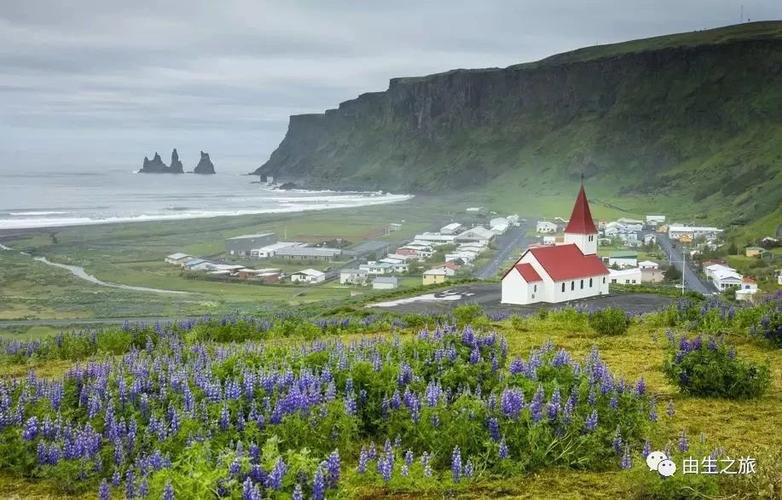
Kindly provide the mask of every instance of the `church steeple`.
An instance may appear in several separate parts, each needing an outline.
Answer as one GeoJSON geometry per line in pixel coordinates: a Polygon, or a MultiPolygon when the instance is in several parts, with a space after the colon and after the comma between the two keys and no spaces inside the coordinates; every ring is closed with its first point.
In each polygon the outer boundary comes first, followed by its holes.
{"type": "Polygon", "coordinates": [[[582,174],[580,188],[568,223],[565,229],[565,243],[575,243],[585,255],[590,254],[596,254],[597,246],[597,229],[594,223],[588,201],[585,193],[582,174]]]}

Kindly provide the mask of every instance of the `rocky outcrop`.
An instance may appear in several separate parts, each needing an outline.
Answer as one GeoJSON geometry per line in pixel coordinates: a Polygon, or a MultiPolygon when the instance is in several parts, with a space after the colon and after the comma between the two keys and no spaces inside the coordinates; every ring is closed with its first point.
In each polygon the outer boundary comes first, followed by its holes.
{"type": "Polygon", "coordinates": [[[171,159],[171,163],[169,168],[172,173],[184,173],[183,165],[179,158],[176,148],[174,148],[172,152],[171,159]]]}
{"type": "Polygon", "coordinates": [[[156,152],[152,160],[145,157],[143,163],[140,173],[168,173],[179,174],[184,173],[181,161],[180,162],[176,148],[172,152],[171,166],[166,165],[158,153],[156,152]]]}
{"type": "Polygon", "coordinates": [[[210,159],[209,154],[202,151],[200,153],[200,160],[193,172],[197,174],[215,174],[214,166],[210,159]]]}

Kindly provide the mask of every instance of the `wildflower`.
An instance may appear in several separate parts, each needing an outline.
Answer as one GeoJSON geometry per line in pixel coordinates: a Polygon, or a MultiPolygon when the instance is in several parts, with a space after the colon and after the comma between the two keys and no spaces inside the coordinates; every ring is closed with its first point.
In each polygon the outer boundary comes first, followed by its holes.
{"type": "Polygon", "coordinates": [[[412,450],[407,450],[404,457],[405,464],[409,466],[413,464],[414,459],[414,455],[412,450]]]}
{"type": "Polygon", "coordinates": [[[617,425],[613,441],[613,446],[616,454],[619,455],[622,453],[623,445],[623,440],[622,440],[620,427],[617,425]]]}
{"type": "Polygon", "coordinates": [[[26,423],[22,435],[23,439],[29,441],[35,439],[38,433],[38,418],[35,416],[33,416],[28,419],[26,423]]]}
{"type": "Polygon", "coordinates": [[[100,484],[99,491],[99,500],[110,500],[110,495],[111,497],[109,485],[105,479],[104,478],[100,484]]]}
{"type": "Polygon", "coordinates": [[[360,474],[364,474],[367,469],[367,465],[370,458],[369,452],[366,447],[362,446],[359,457],[357,470],[360,474]]]}
{"type": "Polygon", "coordinates": [[[649,441],[650,440],[645,440],[642,451],[642,456],[645,460],[647,457],[651,452],[651,445],[649,441]]]}
{"type": "Polygon", "coordinates": [[[468,460],[464,467],[464,476],[469,479],[473,477],[474,471],[474,466],[470,458],[468,460]]]}
{"type": "Polygon", "coordinates": [[[324,476],[320,467],[315,472],[313,480],[312,491],[312,500],[321,500],[325,499],[326,484],[324,476]]]}
{"type": "Polygon", "coordinates": [[[386,482],[390,481],[392,477],[394,464],[394,456],[392,452],[386,452],[378,461],[377,467],[378,471],[386,482]]]}
{"type": "Polygon", "coordinates": [[[594,409],[589,417],[588,416],[585,422],[585,431],[588,433],[593,432],[596,428],[598,424],[598,414],[596,409],[594,409]]]}
{"type": "Polygon", "coordinates": [[[685,431],[681,431],[679,438],[678,445],[678,449],[680,452],[684,452],[688,451],[689,447],[689,444],[687,436],[685,431]]]}
{"type": "Polygon", "coordinates": [[[339,481],[340,477],[340,458],[338,450],[335,449],[329,456],[326,462],[326,467],[328,474],[328,485],[332,487],[336,486],[339,481]]]}
{"type": "Polygon", "coordinates": [[[457,445],[452,452],[452,457],[451,470],[454,484],[459,482],[462,474],[462,464],[460,450],[457,445]]]}
{"type": "Polygon", "coordinates": [[[423,475],[428,478],[432,476],[432,470],[430,462],[430,457],[428,452],[424,452],[421,457],[421,461],[423,468],[423,475]]]}
{"type": "Polygon", "coordinates": [[[501,406],[503,414],[507,417],[514,418],[518,418],[519,415],[524,406],[524,398],[523,394],[519,389],[513,388],[505,388],[501,395],[501,406]]]}
{"type": "Polygon", "coordinates": [[[140,484],[138,492],[140,497],[143,499],[148,497],[149,492],[149,487],[147,479],[143,479],[140,484]]]}
{"type": "Polygon", "coordinates": [[[500,459],[507,459],[509,455],[509,452],[505,439],[503,438],[500,443],[499,448],[498,455],[500,459]]]}
{"type": "Polygon", "coordinates": [[[646,384],[643,378],[641,378],[637,383],[635,391],[638,396],[644,395],[646,391],[646,384]]]}
{"type": "Polygon", "coordinates": [[[287,471],[287,466],[282,458],[278,458],[277,462],[269,475],[266,479],[266,486],[274,490],[278,490],[281,489],[284,476],[287,471]]]}
{"type": "Polygon", "coordinates": [[[175,496],[174,494],[174,490],[170,482],[167,482],[164,488],[163,495],[163,500],[174,500],[175,496]]]}
{"type": "Polygon", "coordinates": [[[667,406],[666,413],[668,417],[672,417],[675,415],[675,411],[674,404],[672,400],[669,400],[667,406]]]}
{"type": "Polygon", "coordinates": [[[297,483],[294,488],[294,490],[292,495],[292,499],[295,500],[304,500],[304,497],[301,484],[297,483]]]}
{"type": "Polygon", "coordinates": [[[499,441],[500,437],[499,423],[496,418],[490,417],[487,422],[487,425],[490,435],[494,441],[499,441]]]}
{"type": "Polygon", "coordinates": [[[261,500],[260,492],[257,486],[252,481],[249,477],[243,482],[242,495],[242,500],[261,500]]]}
{"type": "Polygon", "coordinates": [[[632,458],[630,453],[629,446],[625,446],[624,453],[621,458],[620,465],[622,469],[628,469],[632,468],[632,458]]]}

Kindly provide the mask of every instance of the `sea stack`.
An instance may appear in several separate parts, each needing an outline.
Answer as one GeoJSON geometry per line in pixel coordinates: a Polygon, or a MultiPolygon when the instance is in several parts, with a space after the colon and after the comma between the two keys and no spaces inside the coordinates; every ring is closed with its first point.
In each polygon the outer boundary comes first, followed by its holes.
{"type": "Polygon", "coordinates": [[[178,153],[175,147],[172,152],[171,159],[171,163],[169,168],[172,173],[184,173],[183,165],[179,158],[178,153]]]}
{"type": "Polygon", "coordinates": [[[210,159],[209,154],[201,151],[201,155],[200,160],[193,172],[196,174],[215,174],[214,166],[210,159]]]}
{"type": "Polygon", "coordinates": [[[162,159],[158,153],[156,152],[152,160],[149,160],[147,156],[144,159],[142,168],[139,172],[148,173],[165,173],[169,172],[169,168],[162,161],[162,159]]]}

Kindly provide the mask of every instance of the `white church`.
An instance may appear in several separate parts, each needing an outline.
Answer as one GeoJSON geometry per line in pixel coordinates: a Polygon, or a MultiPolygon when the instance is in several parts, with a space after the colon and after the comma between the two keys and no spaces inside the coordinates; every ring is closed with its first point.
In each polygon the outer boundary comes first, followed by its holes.
{"type": "Polygon", "coordinates": [[[606,294],[609,292],[608,276],[609,272],[597,254],[598,232],[593,220],[582,182],[570,219],[565,229],[564,243],[553,246],[538,246],[528,248],[502,278],[502,303],[523,305],[540,302],[557,303],[606,294]]]}

